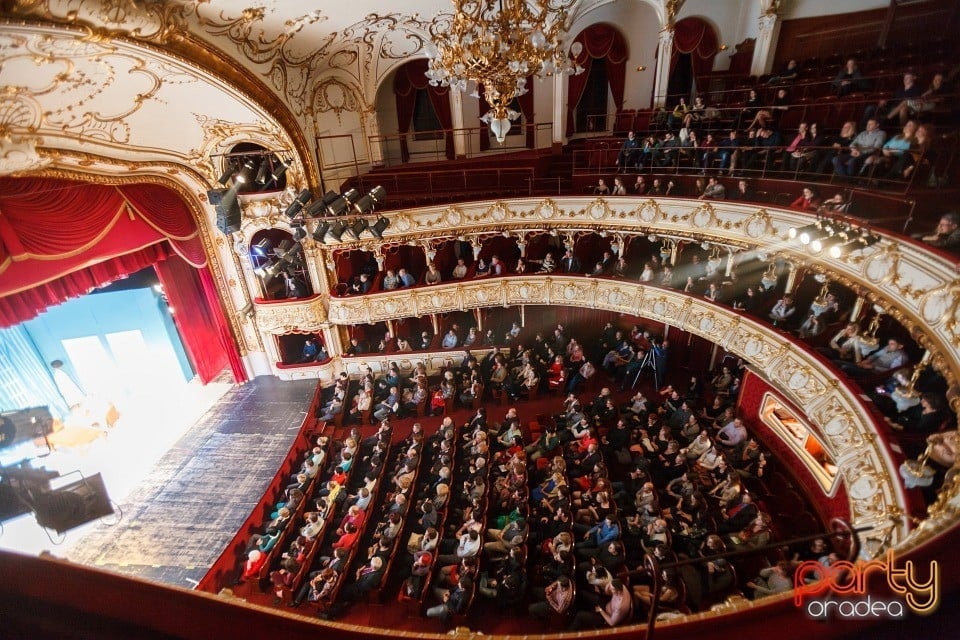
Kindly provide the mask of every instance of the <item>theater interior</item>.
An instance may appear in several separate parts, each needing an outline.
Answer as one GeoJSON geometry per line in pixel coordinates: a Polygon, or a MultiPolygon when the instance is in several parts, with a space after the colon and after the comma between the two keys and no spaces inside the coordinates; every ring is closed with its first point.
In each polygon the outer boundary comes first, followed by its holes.
{"type": "Polygon", "coordinates": [[[724,637],[774,633],[783,638],[946,637],[959,621],[950,604],[960,586],[950,567],[960,537],[960,3],[955,0],[359,0],[345,5],[267,1],[0,0],[0,638],[724,637]],[[41,458],[53,452],[54,417],[91,407],[90,397],[70,398],[70,375],[88,386],[97,362],[56,351],[89,315],[104,326],[138,310],[124,328],[163,343],[163,371],[195,386],[164,392],[155,365],[130,366],[145,403],[139,412],[100,407],[81,451],[126,440],[138,480],[114,503],[98,476],[52,489],[41,458]],[[2,544],[8,510],[61,535],[84,523],[70,551],[17,552],[2,544]],[[151,440],[131,418],[179,405],[191,423],[151,440]],[[10,443],[47,453],[15,464],[10,443]],[[57,305],[125,300],[106,312],[57,305]],[[185,407],[199,387],[210,392],[194,416],[185,407]],[[37,352],[29,366],[10,358],[19,350],[37,352]]]}

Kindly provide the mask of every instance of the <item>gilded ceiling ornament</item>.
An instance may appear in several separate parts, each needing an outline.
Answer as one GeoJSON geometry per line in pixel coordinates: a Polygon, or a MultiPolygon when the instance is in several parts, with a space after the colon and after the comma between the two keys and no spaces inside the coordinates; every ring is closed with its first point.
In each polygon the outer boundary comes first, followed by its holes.
{"type": "Polygon", "coordinates": [[[315,113],[334,112],[340,124],[341,114],[345,111],[358,112],[363,108],[357,94],[356,89],[335,78],[328,77],[315,88],[312,105],[315,113]]]}
{"type": "Polygon", "coordinates": [[[244,8],[238,15],[228,15],[224,9],[213,17],[196,7],[196,19],[199,27],[210,36],[225,37],[233,43],[241,54],[254,64],[269,67],[262,72],[282,95],[286,96],[297,114],[302,114],[305,107],[315,56],[322,55],[335,39],[335,33],[323,38],[319,47],[304,47],[302,40],[294,38],[307,27],[328,19],[318,10],[284,21],[282,30],[268,33],[272,25],[264,19],[268,11],[263,7],[244,8]]]}
{"type": "Polygon", "coordinates": [[[5,99],[21,103],[15,106],[5,105],[2,110],[3,126],[17,128],[25,124],[28,113],[40,113],[40,120],[32,119],[28,126],[30,130],[49,130],[75,137],[83,141],[93,140],[116,144],[129,144],[131,131],[127,118],[141,109],[146,102],[157,99],[157,95],[163,86],[196,82],[197,77],[170,64],[146,59],[103,40],[78,39],[69,33],[55,34],[42,30],[26,35],[6,35],[0,42],[0,71],[6,80],[5,99]]]}
{"type": "Polygon", "coordinates": [[[0,175],[21,174],[39,170],[50,165],[52,160],[39,152],[37,147],[43,143],[43,138],[36,136],[22,136],[3,132],[0,127],[0,175]]]}
{"type": "Polygon", "coordinates": [[[61,2],[50,0],[19,0],[11,4],[10,12],[14,15],[30,16],[54,22],[80,26],[88,29],[88,38],[108,40],[112,37],[123,35],[139,39],[164,43],[177,36],[188,32],[188,20],[195,12],[198,5],[207,0],[195,0],[191,2],[138,2],[131,0],[101,0],[97,2],[88,2],[80,0],[68,0],[61,2]]]}

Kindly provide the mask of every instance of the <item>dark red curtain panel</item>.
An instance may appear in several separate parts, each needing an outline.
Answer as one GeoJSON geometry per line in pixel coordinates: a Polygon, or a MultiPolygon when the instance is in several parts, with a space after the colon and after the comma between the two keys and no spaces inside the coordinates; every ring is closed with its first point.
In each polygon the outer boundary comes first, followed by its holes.
{"type": "MultiPolygon", "coordinates": [[[[431,86],[425,74],[428,68],[427,59],[417,59],[404,64],[396,73],[394,80],[394,90],[396,99],[399,133],[408,133],[412,124],[417,90],[426,89],[442,129],[452,129],[452,116],[449,101],[449,87],[431,86]]],[[[448,133],[445,137],[445,149],[448,160],[454,158],[453,136],[448,133]]],[[[404,162],[409,161],[409,152],[406,139],[404,136],[401,140],[401,155],[404,162]]]]}
{"type": "Polygon", "coordinates": [[[221,310],[220,303],[206,267],[197,270],[176,255],[153,265],[167,296],[177,328],[184,339],[184,346],[200,380],[205,384],[211,381],[229,364],[238,382],[245,381],[246,375],[237,355],[235,364],[230,354],[236,352],[226,326],[226,320],[221,310]],[[210,282],[205,286],[204,273],[210,282]],[[223,341],[225,331],[229,342],[223,341]],[[208,287],[214,290],[211,298],[208,287]]]}
{"type": "MultiPolygon", "coordinates": [[[[9,327],[35,317],[47,308],[77,297],[166,259],[169,255],[174,255],[165,241],[136,251],[105,260],[89,266],[75,270],[60,277],[18,292],[0,297],[0,327],[9,327]]],[[[1,280],[6,283],[5,276],[1,280]]]]}
{"type": "Polygon", "coordinates": [[[674,27],[674,38],[673,51],[671,59],[671,72],[675,66],[679,54],[690,54],[695,78],[700,78],[711,73],[713,68],[714,59],[718,50],[718,42],[716,34],[713,28],[709,23],[698,17],[688,17],[676,23],[674,27]]]}
{"type": "Polygon", "coordinates": [[[568,77],[568,106],[567,135],[574,133],[574,112],[582,97],[590,71],[593,58],[605,58],[609,86],[618,112],[622,110],[624,102],[626,63],[628,56],[628,50],[625,38],[615,26],[604,23],[597,23],[579,33],[574,42],[582,43],[583,49],[576,61],[585,71],[579,75],[568,77]]]}

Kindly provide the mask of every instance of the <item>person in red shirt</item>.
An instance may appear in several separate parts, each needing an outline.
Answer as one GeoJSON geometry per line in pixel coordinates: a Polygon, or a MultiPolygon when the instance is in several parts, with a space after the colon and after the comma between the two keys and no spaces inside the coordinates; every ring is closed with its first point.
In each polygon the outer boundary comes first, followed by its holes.
{"type": "Polygon", "coordinates": [[[349,523],[347,523],[344,528],[344,532],[338,540],[332,545],[333,549],[337,549],[341,548],[346,549],[350,549],[356,542],[358,538],[358,528],[349,523]]]}
{"type": "Polygon", "coordinates": [[[820,199],[817,193],[810,187],[804,187],[801,195],[791,203],[790,207],[810,211],[816,211],[820,204],[820,199]]]}

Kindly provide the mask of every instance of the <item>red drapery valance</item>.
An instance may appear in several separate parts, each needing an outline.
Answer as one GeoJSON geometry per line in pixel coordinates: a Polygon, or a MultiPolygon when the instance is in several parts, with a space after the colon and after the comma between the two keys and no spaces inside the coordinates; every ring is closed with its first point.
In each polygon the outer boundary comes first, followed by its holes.
{"type": "Polygon", "coordinates": [[[671,59],[671,71],[675,66],[679,54],[690,54],[694,75],[698,78],[711,73],[719,44],[714,29],[709,23],[698,17],[689,17],[681,20],[675,24],[674,29],[673,53],[671,59]]]}
{"type": "Polygon", "coordinates": [[[229,362],[238,381],[245,381],[245,373],[206,267],[206,260],[199,234],[189,208],[175,192],[158,185],[145,184],[113,186],[46,178],[0,178],[0,326],[11,326],[36,316],[48,307],[86,293],[139,270],[175,258],[179,264],[203,269],[193,279],[179,278],[180,292],[173,291],[178,285],[172,284],[167,295],[193,296],[183,308],[203,317],[203,323],[180,331],[191,356],[207,351],[200,359],[208,363],[220,362],[220,368],[211,373],[207,365],[195,360],[193,365],[206,383],[229,362]],[[210,283],[204,285],[204,272],[210,283]]]}
{"type": "MultiPolygon", "coordinates": [[[[33,318],[47,308],[61,303],[71,298],[86,294],[95,289],[106,285],[129,274],[148,267],[172,254],[166,242],[160,242],[136,251],[105,260],[101,262],[75,270],[58,278],[12,294],[0,297],[0,327],[8,327],[33,318]]],[[[6,278],[0,278],[4,283],[6,278]]]]}
{"type": "Polygon", "coordinates": [[[566,135],[574,134],[575,126],[574,112],[583,95],[594,58],[605,58],[608,81],[617,111],[621,111],[624,103],[625,80],[628,49],[625,38],[615,26],[603,23],[597,23],[587,28],[578,34],[574,41],[582,44],[583,48],[575,62],[585,69],[580,75],[572,75],[568,77],[568,98],[566,135]]]}
{"type": "MultiPolygon", "coordinates": [[[[452,116],[449,99],[449,87],[431,86],[425,74],[428,69],[427,59],[416,59],[405,64],[397,70],[394,80],[394,89],[396,99],[399,133],[407,133],[412,125],[417,91],[425,89],[436,114],[441,127],[448,130],[452,129],[452,116]]],[[[445,151],[448,159],[454,159],[453,135],[449,133],[445,137],[445,151]]],[[[401,153],[403,161],[407,161],[410,157],[405,137],[401,137],[401,153]]]]}

